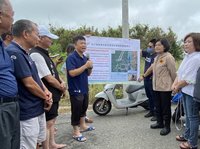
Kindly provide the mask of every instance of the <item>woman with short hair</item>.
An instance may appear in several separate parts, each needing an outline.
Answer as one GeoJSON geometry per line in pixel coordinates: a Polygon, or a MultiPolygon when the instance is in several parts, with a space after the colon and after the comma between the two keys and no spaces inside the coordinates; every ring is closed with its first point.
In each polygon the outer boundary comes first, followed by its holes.
{"type": "Polygon", "coordinates": [[[171,94],[172,92],[171,87],[176,77],[175,59],[174,58],[168,51],[170,50],[170,46],[168,40],[166,39],[158,39],[155,45],[155,51],[157,55],[155,58],[154,62],[149,69],[145,72],[144,77],[148,76],[149,73],[153,72],[153,88],[155,95],[155,106],[156,108],[155,113],[157,118],[157,122],[156,123],[149,126],[153,129],[163,128],[162,129],[159,134],[163,136],[166,135],[171,131],[170,127],[171,119],[171,94]]]}
{"type": "Polygon", "coordinates": [[[178,70],[178,72],[177,77],[172,86],[173,92],[175,93],[181,90],[182,94],[183,94],[183,98],[182,98],[184,110],[186,117],[186,125],[184,133],[181,135],[176,136],[176,140],[178,141],[182,141],[184,142],[180,144],[180,148],[183,149],[197,149],[199,121],[199,107],[200,103],[195,100],[194,99],[194,86],[196,83],[197,72],[200,67],[200,33],[189,33],[184,39],[184,49],[187,54],[183,60],[178,70]]]}

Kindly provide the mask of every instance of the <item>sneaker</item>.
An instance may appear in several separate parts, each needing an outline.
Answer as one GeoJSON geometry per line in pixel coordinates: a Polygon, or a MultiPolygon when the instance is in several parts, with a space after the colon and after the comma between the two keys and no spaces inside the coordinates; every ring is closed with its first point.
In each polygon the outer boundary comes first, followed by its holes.
{"type": "Polygon", "coordinates": [[[157,121],[157,119],[154,115],[151,119],[151,121],[157,121]]]}
{"type": "Polygon", "coordinates": [[[151,112],[150,112],[145,115],[143,116],[145,117],[147,117],[145,118],[151,117],[155,115],[151,112]]]}

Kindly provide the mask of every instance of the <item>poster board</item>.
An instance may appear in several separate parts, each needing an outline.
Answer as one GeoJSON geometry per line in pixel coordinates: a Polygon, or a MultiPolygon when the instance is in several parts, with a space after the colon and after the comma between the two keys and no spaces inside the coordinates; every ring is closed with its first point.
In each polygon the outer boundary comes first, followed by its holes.
{"type": "Polygon", "coordinates": [[[140,72],[140,40],[134,39],[115,38],[105,37],[89,36],[85,36],[86,40],[87,48],[85,54],[88,55],[93,62],[93,70],[91,76],[89,76],[89,84],[104,83],[127,83],[131,81],[135,81],[139,76],[140,72]]]}

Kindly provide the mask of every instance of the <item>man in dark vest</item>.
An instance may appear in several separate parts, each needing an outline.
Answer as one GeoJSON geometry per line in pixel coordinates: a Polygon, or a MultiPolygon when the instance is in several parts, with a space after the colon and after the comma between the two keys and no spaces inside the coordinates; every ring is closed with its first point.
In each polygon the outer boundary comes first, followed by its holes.
{"type": "Polygon", "coordinates": [[[59,76],[53,61],[51,59],[48,52],[48,48],[50,47],[52,43],[52,39],[58,39],[58,36],[57,36],[53,34],[44,26],[39,26],[39,32],[40,40],[38,44],[35,48],[31,49],[30,54],[31,58],[35,61],[38,72],[41,79],[44,84],[52,94],[53,100],[53,104],[50,110],[46,111],[47,131],[47,138],[45,143],[44,143],[47,148],[62,148],[66,146],[65,144],[57,144],[56,145],[54,136],[55,134],[55,125],[56,117],[58,116],[58,112],[59,102],[63,93],[65,93],[66,89],[64,81],[61,80],[59,76]]]}

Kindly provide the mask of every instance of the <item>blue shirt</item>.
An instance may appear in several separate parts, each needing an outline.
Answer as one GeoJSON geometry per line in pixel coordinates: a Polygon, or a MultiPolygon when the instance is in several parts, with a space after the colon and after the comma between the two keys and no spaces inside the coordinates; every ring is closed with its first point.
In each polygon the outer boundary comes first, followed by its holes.
{"type": "Polygon", "coordinates": [[[43,88],[42,85],[40,78],[39,78],[35,63],[34,63],[30,57],[25,51],[24,49],[23,49],[17,44],[13,42],[6,48],[6,49],[8,53],[12,59],[14,63],[14,67],[15,69],[14,73],[17,79],[18,87],[19,93],[18,91],[19,96],[20,114],[20,120],[28,120],[28,119],[36,117],[40,115],[44,112],[44,100],[32,94],[24,85],[21,80],[27,77],[32,77],[35,82],[42,88],[43,88]]]}
{"type": "MultiPolygon", "coordinates": [[[[149,67],[153,64],[154,60],[155,56],[156,58],[156,53],[153,53],[151,54],[146,51],[142,51],[142,57],[146,58],[145,59],[144,74],[146,72],[149,67]]],[[[145,76],[145,80],[148,79],[152,79],[152,75],[154,74],[152,74],[148,75],[146,78],[145,76]]]]}
{"type": "Polygon", "coordinates": [[[5,50],[1,38],[0,41],[0,97],[13,97],[17,95],[18,90],[17,86],[17,82],[14,75],[14,67],[12,62],[9,56],[5,50]]]}
{"type": "Polygon", "coordinates": [[[87,61],[87,59],[83,54],[83,57],[81,57],[75,50],[74,52],[70,54],[67,58],[66,63],[67,72],[68,84],[68,90],[70,95],[89,94],[88,93],[88,70],[86,70],[79,75],[74,77],[72,77],[69,75],[69,71],[72,70],[79,68],[84,65],[87,61]]]}

